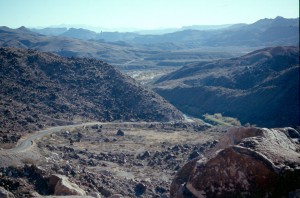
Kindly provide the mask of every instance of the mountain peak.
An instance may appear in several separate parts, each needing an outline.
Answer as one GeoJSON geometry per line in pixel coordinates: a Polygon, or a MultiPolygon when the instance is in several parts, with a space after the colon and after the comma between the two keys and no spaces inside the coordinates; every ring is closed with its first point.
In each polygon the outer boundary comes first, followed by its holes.
{"type": "Polygon", "coordinates": [[[22,27],[17,28],[17,30],[22,31],[27,31],[25,32],[31,31],[29,29],[24,26],[20,26],[22,27]]]}

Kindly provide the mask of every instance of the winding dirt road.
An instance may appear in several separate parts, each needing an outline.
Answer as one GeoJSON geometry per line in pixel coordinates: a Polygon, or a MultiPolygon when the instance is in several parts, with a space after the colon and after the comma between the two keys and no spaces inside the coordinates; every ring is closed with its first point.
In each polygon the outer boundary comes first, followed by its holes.
{"type": "Polygon", "coordinates": [[[0,150],[0,154],[11,154],[23,152],[25,151],[32,146],[34,141],[52,133],[61,131],[61,130],[65,129],[69,129],[82,126],[88,126],[98,124],[104,124],[106,123],[96,122],[88,122],[90,123],[85,123],[70,125],[61,126],[53,127],[35,132],[27,135],[23,137],[20,139],[15,147],[10,149],[0,150]]]}
{"type": "MultiPolygon", "coordinates": [[[[56,132],[60,132],[62,130],[69,130],[73,128],[80,127],[89,126],[98,124],[99,125],[111,125],[130,124],[135,125],[148,123],[149,125],[149,122],[119,122],[121,123],[113,122],[87,122],[89,123],[84,123],[69,125],[52,127],[29,134],[26,135],[20,139],[14,148],[8,149],[0,150],[0,154],[13,154],[23,152],[30,148],[35,140],[40,139],[45,136],[56,132]]],[[[150,122],[153,123],[160,123],[158,122],[150,122]]]]}
{"type": "MultiPolygon", "coordinates": [[[[23,152],[30,148],[33,144],[35,140],[40,139],[45,136],[56,132],[60,132],[62,130],[69,130],[78,127],[89,126],[98,124],[99,125],[125,125],[129,124],[133,125],[150,124],[157,124],[162,122],[88,122],[86,123],[74,124],[70,125],[60,126],[53,127],[31,133],[24,136],[20,139],[14,148],[0,150],[0,154],[13,154],[23,152]]],[[[185,116],[185,122],[195,122],[192,118],[185,116]]],[[[171,122],[164,122],[167,123],[173,123],[171,122]]]]}

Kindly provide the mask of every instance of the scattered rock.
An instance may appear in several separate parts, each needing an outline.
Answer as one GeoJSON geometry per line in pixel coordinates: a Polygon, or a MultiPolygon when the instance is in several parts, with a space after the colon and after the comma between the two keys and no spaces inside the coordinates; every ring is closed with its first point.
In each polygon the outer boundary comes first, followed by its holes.
{"type": "Polygon", "coordinates": [[[116,134],[118,136],[124,136],[125,135],[124,131],[123,131],[120,129],[119,129],[116,134]]]}
{"type": "Polygon", "coordinates": [[[150,152],[149,151],[145,151],[142,156],[138,157],[142,160],[143,160],[149,157],[150,157],[150,152]]]}
{"type": "Polygon", "coordinates": [[[67,177],[57,174],[53,174],[55,175],[51,175],[49,179],[49,188],[51,192],[53,192],[54,195],[79,195],[84,196],[86,195],[85,191],[81,189],[78,185],[70,182],[67,177]]]}
{"type": "Polygon", "coordinates": [[[101,187],[98,188],[98,190],[103,196],[108,197],[112,196],[112,192],[108,189],[105,188],[101,186],[101,187]]]}
{"type": "Polygon", "coordinates": [[[200,156],[200,153],[198,151],[194,151],[190,154],[189,158],[190,160],[200,156]]]}
{"type": "Polygon", "coordinates": [[[88,165],[92,166],[96,166],[98,164],[94,161],[96,160],[91,159],[88,161],[88,165]]]}
{"type": "Polygon", "coordinates": [[[101,129],[102,127],[102,125],[101,125],[95,124],[97,125],[92,125],[91,128],[94,129],[101,129]]]}
{"type": "Polygon", "coordinates": [[[135,188],[135,192],[137,196],[141,195],[142,194],[146,191],[147,188],[145,184],[141,183],[138,183],[135,188]]]}
{"type": "Polygon", "coordinates": [[[168,160],[176,158],[177,157],[173,154],[168,154],[165,159],[166,160],[168,160]]]}
{"type": "Polygon", "coordinates": [[[163,188],[165,187],[157,186],[155,189],[155,191],[162,194],[167,192],[167,189],[163,188]]]}

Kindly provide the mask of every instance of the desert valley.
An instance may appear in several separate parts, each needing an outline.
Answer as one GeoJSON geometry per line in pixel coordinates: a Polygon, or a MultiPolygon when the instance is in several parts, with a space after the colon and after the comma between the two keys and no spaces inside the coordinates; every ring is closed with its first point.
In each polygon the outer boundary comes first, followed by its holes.
{"type": "Polygon", "coordinates": [[[222,197],[300,197],[300,191],[299,52],[299,18],[264,18],[250,24],[235,24],[220,26],[190,26],[158,32],[105,32],[97,32],[82,28],[55,27],[41,28],[22,27],[18,28],[0,26],[0,197],[108,197],[112,198],[131,197],[183,198],[222,197]]]}

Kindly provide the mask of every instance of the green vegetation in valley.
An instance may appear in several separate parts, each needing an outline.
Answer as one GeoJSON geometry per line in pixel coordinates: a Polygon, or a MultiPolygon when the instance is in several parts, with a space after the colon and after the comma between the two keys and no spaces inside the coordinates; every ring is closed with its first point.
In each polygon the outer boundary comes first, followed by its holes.
{"type": "Polygon", "coordinates": [[[214,115],[206,114],[203,115],[203,116],[205,120],[206,121],[215,125],[216,123],[216,125],[227,126],[241,126],[241,124],[239,120],[235,118],[231,117],[226,117],[221,115],[223,114],[219,113],[215,113],[214,115]]]}

